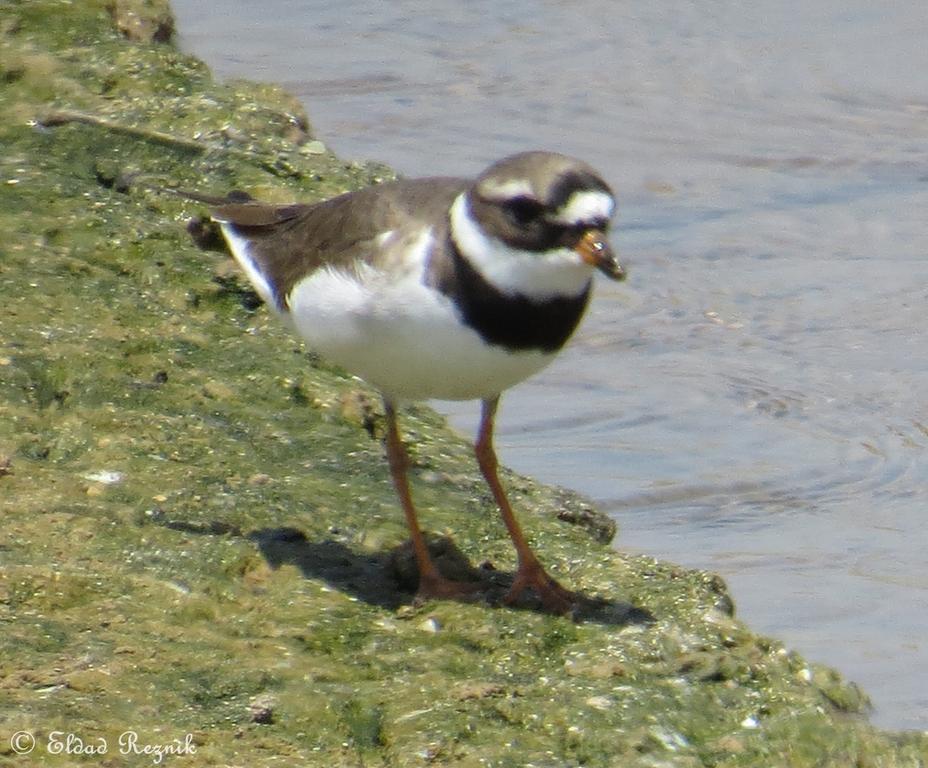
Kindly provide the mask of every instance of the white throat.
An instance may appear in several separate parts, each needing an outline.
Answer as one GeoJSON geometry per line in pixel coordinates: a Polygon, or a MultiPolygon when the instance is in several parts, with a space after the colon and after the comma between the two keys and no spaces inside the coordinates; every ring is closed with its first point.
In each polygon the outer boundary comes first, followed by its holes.
{"type": "Polygon", "coordinates": [[[519,294],[538,301],[559,297],[576,297],[587,289],[593,268],[584,262],[578,253],[569,248],[558,248],[539,253],[517,249],[485,233],[473,217],[465,193],[460,193],[450,208],[451,236],[460,253],[483,278],[501,292],[512,295],[519,294]]]}

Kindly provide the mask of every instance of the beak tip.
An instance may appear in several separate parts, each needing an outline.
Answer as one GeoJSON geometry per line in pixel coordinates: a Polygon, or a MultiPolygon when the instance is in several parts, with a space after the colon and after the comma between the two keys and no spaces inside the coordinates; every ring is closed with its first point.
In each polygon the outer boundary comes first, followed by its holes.
{"type": "Polygon", "coordinates": [[[623,282],[627,277],[627,272],[622,266],[615,262],[608,264],[604,264],[601,268],[601,272],[611,279],[617,282],[623,282]]]}

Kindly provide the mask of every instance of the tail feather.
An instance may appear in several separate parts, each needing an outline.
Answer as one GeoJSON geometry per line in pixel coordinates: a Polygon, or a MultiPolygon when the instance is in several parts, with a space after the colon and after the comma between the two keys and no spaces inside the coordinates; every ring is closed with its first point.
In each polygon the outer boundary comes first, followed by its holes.
{"type": "Polygon", "coordinates": [[[209,195],[182,189],[172,188],[161,186],[152,187],[159,192],[170,194],[214,207],[220,207],[231,204],[245,204],[254,202],[254,198],[246,192],[239,190],[234,190],[230,192],[224,197],[209,195]]]}

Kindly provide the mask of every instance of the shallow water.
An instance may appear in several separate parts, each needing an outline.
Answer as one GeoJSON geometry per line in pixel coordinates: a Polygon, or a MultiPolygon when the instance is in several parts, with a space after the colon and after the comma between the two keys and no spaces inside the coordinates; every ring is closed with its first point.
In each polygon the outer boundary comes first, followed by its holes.
{"type": "MultiPolygon", "coordinates": [[[[621,525],[616,545],[724,573],[746,621],[861,683],[876,701],[875,723],[898,728],[928,728],[928,585],[922,522],[928,498],[928,226],[928,12],[920,1],[877,6],[858,0],[825,0],[807,8],[764,0],[750,4],[716,1],[689,6],[660,2],[637,7],[602,0],[474,2],[313,3],[290,0],[174,0],[184,46],[206,60],[218,74],[281,82],[304,100],[318,135],[343,156],[383,160],[408,175],[473,173],[501,155],[528,148],[551,148],[581,156],[600,168],[621,195],[621,212],[613,240],[632,272],[627,285],[600,284],[592,311],[574,344],[549,370],[505,396],[498,439],[504,460],[520,471],[581,490],[596,499],[621,525]]],[[[471,429],[476,408],[451,404],[447,409],[458,425],[471,429]]]]}

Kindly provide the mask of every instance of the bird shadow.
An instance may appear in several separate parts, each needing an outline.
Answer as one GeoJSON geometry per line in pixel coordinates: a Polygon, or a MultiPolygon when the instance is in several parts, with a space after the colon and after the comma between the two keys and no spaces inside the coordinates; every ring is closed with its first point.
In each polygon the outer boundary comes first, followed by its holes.
{"type": "MultiPolygon", "coordinates": [[[[357,551],[336,540],[310,541],[300,529],[288,527],[256,529],[247,534],[273,569],[286,565],[296,566],[305,578],[321,580],[333,588],[351,595],[368,604],[394,610],[413,602],[418,583],[418,574],[412,549],[408,543],[390,550],[370,553],[357,551]]],[[[427,535],[429,550],[438,569],[446,578],[477,583],[475,596],[491,607],[546,613],[541,601],[532,593],[522,596],[514,603],[503,606],[502,601],[515,579],[512,572],[498,570],[486,562],[475,568],[450,538],[427,535]]],[[[615,627],[652,623],[655,619],[650,612],[628,602],[574,592],[574,607],[570,617],[577,623],[595,623],[615,627]]]]}

